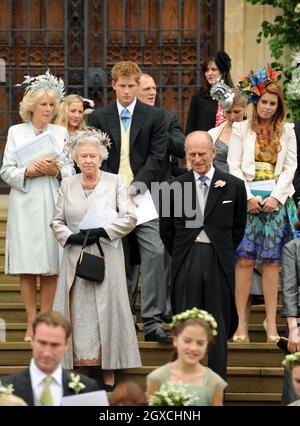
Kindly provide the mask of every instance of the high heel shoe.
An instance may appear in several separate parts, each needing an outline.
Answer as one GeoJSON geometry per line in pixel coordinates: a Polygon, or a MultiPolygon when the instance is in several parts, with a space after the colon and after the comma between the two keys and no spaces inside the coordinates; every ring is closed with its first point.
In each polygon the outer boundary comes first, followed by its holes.
{"type": "Polygon", "coordinates": [[[25,342],[31,342],[32,340],[32,332],[29,332],[28,329],[27,329],[24,339],[25,342]]]}
{"type": "Polygon", "coordinates": [[[248,343],[250,342],[248,333],[247,335],[234,335],[232,339],[234,341],[232,342],[239,343],[248,343]]]}
{"type": "Polygon", "coordinates": [[[267,343],[274,343],[276,344],[280,338],[280,336],[278,335],[268,335],[267,332],[267,319],[264,319],[263,324],[263,326],[265,330],[267,337],[267,343]]]}

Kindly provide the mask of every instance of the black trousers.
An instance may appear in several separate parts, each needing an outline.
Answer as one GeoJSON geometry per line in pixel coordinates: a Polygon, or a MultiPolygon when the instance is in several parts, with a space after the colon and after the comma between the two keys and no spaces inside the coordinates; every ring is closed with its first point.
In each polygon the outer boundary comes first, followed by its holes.
{"type": "Polygon", "coordinates": [[[212,245],[204,243],[194,243],[191,250],[187,255],[182,264],[174,281],[172,288],[172,307],[175,313],[179,313],[188,309],[195,307],[206,310],[213,315],[218,324],[217,334],[210,346],[208,352],[208,366],[226,381],[227,357],[227,341],[229,334],[231,315],[231,304],[234,303],[230,288],[212,245]]]}

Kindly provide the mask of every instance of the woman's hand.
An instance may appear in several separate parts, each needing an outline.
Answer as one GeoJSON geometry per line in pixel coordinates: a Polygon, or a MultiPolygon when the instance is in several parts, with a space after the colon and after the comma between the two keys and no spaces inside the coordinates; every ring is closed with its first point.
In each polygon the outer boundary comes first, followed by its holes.
{"type": "Polygon", "coordinates": [[[249,199],[247,203],[247,208],[248,212],[253,213],[258,213],[262,211],[262,210],[259,199],[256,198],[256,197],[252,197],[254,198],[249,199]]]}
{"type": "Polygon", "coordinates": [[[273,197],[272,196],[268,196],[264,201],[262,201],[261,205],[263,206],[262,210],[265,212],[269,213],[274,211],[278,206],[279,205],[279,201],[273,197]]]}
{"type": "Polygon", "coordinates": [[[300,332],[298,326],[294,326],[294,327],[289,328],[288,345],[288,351],[292,353],[300,351],[300,332]]]}
{"type": "Polygon", "coordinates": [[[41,159],[36,161],[35,161],[33,165],[42,175],[57,176],[57,175],[59,172],[59,170],[56,165],[54,161],[50,159],[41,159]]]}
{"type": "Polygon", "coordinates": [[[25,176],[26,175],[28,177],[37,177],[42,176],[45,174],[39,170],[35,165],[33,165],[31,166],[26,168],[25,176]]]}

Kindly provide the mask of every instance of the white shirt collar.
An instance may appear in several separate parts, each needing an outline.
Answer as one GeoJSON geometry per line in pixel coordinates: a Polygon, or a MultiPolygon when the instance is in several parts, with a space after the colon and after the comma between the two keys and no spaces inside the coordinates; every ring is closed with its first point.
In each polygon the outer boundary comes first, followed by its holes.
{"type": "MultiPolygon", "coordinates": [[[[208,178],[207,185],[209,186],[213,178],[213,177],[215,170],[214,166],[212,165],[208,172],[206,174],[205,172],[205,176],[208,178]]],[[[194,175],[195,181],[197,181],[201,175],[199,174],[195,171],[193,171],[194,175]]]]}
{"type": "MultiPolygon", "coordinates": [[[[34,389],[44,381],[44,380],[48,375],[39,369],[36,364],[33,358],[32,357],[29,368],[32,386],[33,390],[34,389]]],[[[51,375],[56,382],[61,386],[62,386],[62,368],[61,363],[57,368],[51,375]]]]}
{"type": "Polygon", "coordinates": [[[134,100],[129,106],[125,107],[124,106],[120,104],[118,100],[116,101],[117,103],[118,112],[119,116],[120,116],[123,110],[126,109],[130,112],[131,116],[133,115],[134,110],[137,100],[137,98],[134,99],[134,100]]]}

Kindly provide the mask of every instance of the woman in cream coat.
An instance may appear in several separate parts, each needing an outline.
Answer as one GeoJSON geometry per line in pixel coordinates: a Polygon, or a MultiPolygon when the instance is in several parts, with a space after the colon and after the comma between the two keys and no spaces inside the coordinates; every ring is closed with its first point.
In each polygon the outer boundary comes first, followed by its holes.
{"type": "Polygon", "coordinates": [[[279,338],[276,326],[277,296],[279,280],[279,272],[281,253],[284,244],[296,237],[294,225],[297,221],[296,209],[292,197],[294,190],[292,183],[297,164],[296,141],[293,124],[283,122],[284,116],[284,102],[282,90],[273,79],[268,78],[264,83],[264,91],[254,98],[253,113],[252,120],[239,123],[234,123],[229,147],[228,160],[231,173],[245,181],[248,200],[248,214],[245,235],[236,252],[238,259],[236,269],[236,301],[239,318],[239,325],[234,337],[235,341],[244,342],[249,341],[248,332],[248,321],[246,309],[255,261],[262,264],[262,284],[266,308],[266,319],[264,323],[268,342],[274,343],[279,338]],[[260,195],[251,191],[250,183],[256,180],[275,181],[275,187],[267,193],[260,195]]]}
{"type": "Polygon", "coordinates": [[[93,128],[78,130],[69,140],[73,157],[82,173],[63,180],[60,191],[55,213],[51,225],[55,237],[64,248],[62,262],[54,305],[54,309],[59,311],[72,321],[72,341],[65,357],[65,368],[76,366],[101,366],[104,371],[104,382],[108,391],[114,386],[114,370],[119,369],[140,367],[141,363],[135,329],[129,303],[126,281],[123,250],[120,239],[133,230],[136,224],[136,220],[131,203],[128,197],[124,181],[121,176],[105,172],[99,169],[102,160],[108,159],[107,145],[107,136],[93,128]],[[97,210],[104,212],[113,211],[116,215],[102,228],[93,229],[86,251],[99,256],[99,251],[95,241],[99,237],[105,258],[105,278],[101,284],[86,281],[75,276],[76,265],[79,257],[85,233],[79,230],[79,225],[94,201],[97,205],[97,210]]]}
{"type": "Polygon", "coordinates": [[[36,292],[37,276],[40,276],[40,307],[41,311],[51,310],[55,293],[59,266],[59,247],[49,227],[53,214],[58,193],[59,184],[63,177],[71,176],[75,172],[72,161],[68,161],[62,154],[67,133],[64,128],[49,123],[58,110],[59,99],[63,94],[63,81],[48,73],[26,80],[30,83],[20,104],[20,115],[24,122],[9,128],[0,176],[7,184],[11,186],[9,203],[5,255],[5,274],[19,274],[21,295],[25,305],[28,325],[24,341],[30,341],[32,336],[32,322],[35,318],[37,309],[36,292]],[[15,157],[15,150],[28,143],[34,138],[45,131],[49,132],[53,139],[56,152],[60,154],[58,162],[49,158],[38,159],[27,168],[15,157]]]}

